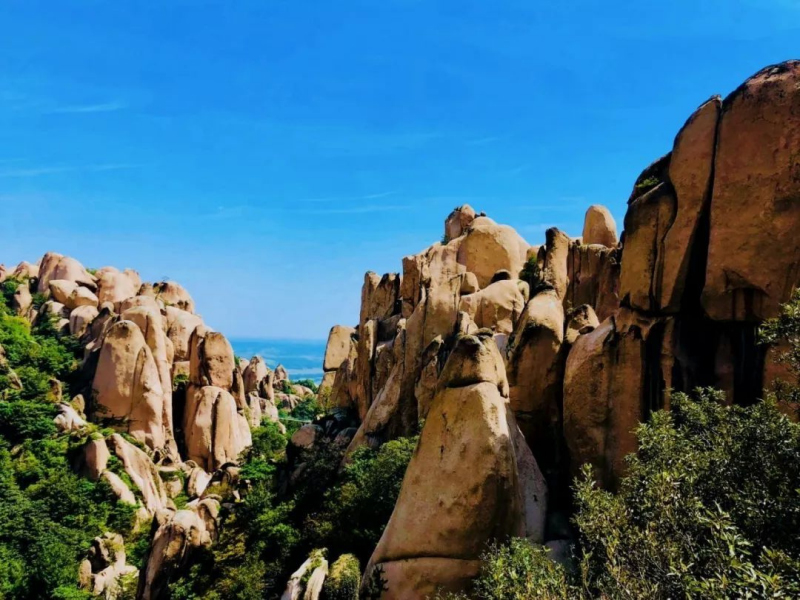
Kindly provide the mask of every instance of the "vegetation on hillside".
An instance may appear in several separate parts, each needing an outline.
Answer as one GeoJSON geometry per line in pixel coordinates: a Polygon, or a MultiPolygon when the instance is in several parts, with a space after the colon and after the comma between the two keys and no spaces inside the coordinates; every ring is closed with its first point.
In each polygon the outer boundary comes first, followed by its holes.
{"type": "Polygon", "coordinates": [[[53,421],[58,412],[56,405],[58,385],[63,384],[68,389],[78,364],[78,343],[73,338],[57,334],[51,321],[44,320],[34,327],[10,311],[11,299],[18,285],[25,282],[12,279],[3,282],[0,306],[0,345],[3,349],[6,362],[0,369],[0,598],[11,600],[47,598],[77,599],[90,597],[88,593],[78,589],[78,566],[86,554],[93,538],[108,531],[129,532],[133,521],[134,507],[117,502],[109,487],[104,482],[94,483],[73,473],[71,465],[74,454],[86,439],[58,433],[53,421]]]}

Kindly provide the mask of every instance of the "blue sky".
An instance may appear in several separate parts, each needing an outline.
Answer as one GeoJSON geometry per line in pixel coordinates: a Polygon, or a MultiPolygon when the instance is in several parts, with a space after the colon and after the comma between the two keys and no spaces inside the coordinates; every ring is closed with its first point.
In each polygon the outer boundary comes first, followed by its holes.
{"type": "Polygon", "coordinates": [[[402,255],[414,253],[442,237],[442,220],[453,207],[465,202],[514,227],[531,243],[541,243],[545,228],[554,225],[578,236],[586,206],[595,202],[610,206],[620,226],[630,188],[641,169],[669,149],[676,132],[696,106],[715,93],[726,94],[761,67],[800,55],[800,0],[629,2],[434,1],[430,0],[158,2],[9,0],[0,8],[0,263],[34,260],[49,249],[73,255],[89,266],[134,267],[148,280],[167,276],[187,285],[207,323],[229,335],[324,339],[331,324],[356,322],[363,272],[399,270],[402,255]]]}

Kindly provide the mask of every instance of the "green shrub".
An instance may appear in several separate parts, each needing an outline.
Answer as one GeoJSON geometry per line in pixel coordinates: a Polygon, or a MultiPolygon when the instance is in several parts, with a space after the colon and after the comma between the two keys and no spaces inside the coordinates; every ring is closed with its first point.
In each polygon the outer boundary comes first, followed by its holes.
{"type": "Polygon", "coordinates": [[[593,597],[626,598],[669,598],[796,597],[800,592],[800,538],[796,533],[800,524],[800,425],[791,422],[770,402],[761,402],[750,407],[725,407],[720,393],[702,389],[694,400],[681,393],[672,397],[673,413],[655,412],[650,423],[638,427],[639,454],[629,457],[630,470],[617,495],[596,488],[587,467],[576,489],[577,513],[575,517],[582,547],[582,570],[587,592],[593,597]]]}
{"type": "Polygon", "coordinates": [[[358,449],[353,453],[335,485],[327,491],[321,511],[309,516],[307,524],[316,543],[327,547],[334,553],[351,553],[366,564],[391,515],[400,490],[407,466],[416,447],[418,438],[401,438],[388,442],[376,450],[365,446],[358,449]]]}
{"type": "Polygon", "coordinates": [[[441,593],[436,596],[436,600],[465,600],[471,596],[483,600],[555,600],[580,598],[581,591],[569,583],[565,570],[548,556],[548,549],[522,538],[514,538],[503,544],[492,544],[481,556],[481,565],[479,575],[474,581],[471,595],[463,594],[441,593]]]}
{"type": "Polygon", "coordinates": [[[361,571],[358,559],[353,554],[344,554],[337,559],[333,564],[323,586],[323,597],[327,600],[358,600],[358,595],[361,578],[361,571]]]}

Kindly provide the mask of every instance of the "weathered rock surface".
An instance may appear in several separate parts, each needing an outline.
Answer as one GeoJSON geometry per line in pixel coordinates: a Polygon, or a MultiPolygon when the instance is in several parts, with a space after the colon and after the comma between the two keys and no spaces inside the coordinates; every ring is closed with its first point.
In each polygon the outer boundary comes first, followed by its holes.
{"type": "Polygon", "coordinates": [[[592,205],[586,211],[582,236],[582,243],[587,245],[598,244],[610,248],[614,248],[617,244],[618,240],[615,220],[608,209],[601,205],[592,205]]]}

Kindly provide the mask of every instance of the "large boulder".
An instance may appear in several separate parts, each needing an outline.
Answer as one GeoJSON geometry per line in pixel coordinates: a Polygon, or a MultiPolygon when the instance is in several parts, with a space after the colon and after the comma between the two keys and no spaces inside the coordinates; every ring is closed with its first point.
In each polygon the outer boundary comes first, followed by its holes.
{"type": "Polygon", "coordinates": [[[195,313],[195,304],[192,298],[183,286],[173,281],[165,281],[153,285],[153,291],[157,299],[163,301],[166,306],[172,306],[191,313],[195,313]]]}
{"type": "Polygon", "coordinates": [[[599,205],[592,205],[586,211],[582,236],[582,243],[587,245],[598,244],[610,248],[616,247],[618,241],[615,221],[609,210],[605,206],[599,205]]]}
{"type": "Polygon", "coordinates": [[[258,392],[260,388],[260,384],[267,378],[270,372],[264,360],[259,356],[253,356],[249,362],[243,373],[244,389],[246,393],[251,393],[258,392]]]}
{"type": "Polygon", "coordinates": [[[115,268],[111,267],[104,267],[98,271],[97,296],[100,303],[109,302],[115,305],[127,299],[137,295],[139,287],[135,279],[128,272],[121,272],[115,268]]]}
{"type": "Polygon", "coordinates": [[[210,546],[216,538],[216,528],[214,521],[219,510],[219,505],[215,500],[205,499],[193,510],[180,510],[169,516],[156,528],[146,559],[145,566],[140,573],[137,596],[141,600],[157,600],[168,596],[168,585],[177,573],[188,564],[192,556],[198,549],[210,546]]]}
{"type": "Polygon", "coordinates": [[[235,399],[227,390],[212,386],[190,386],[187,390],[187,394],[183,425],[187,458],[195,462],[210,473],[228,462],[236,462],[240,453],[252,443],[249,425],[245,415],[239,411],[235,399]]]}
{"type": "Polygon", "coordinates": [[[528,284],[516,279],[509,279],[496,282],[481,290],[461,297],[459,311],[467,313],[477,326],[494,329],[498,333],[509,334],[513,331],[514,325],[519,318],[527,301],[528,291],[528,284]]]}
{"type": "Polygon", "coordinates": [[[682,307],[682,302],[686,293],[692,294],[691,302],[696,301],[704,275],[702,266],[705,261],[706,243],[705,239],[711,191],[711,180],[714,168],[718,126],[721,113],[721,101],[719,97],[713,97],[698,108],[676,136],[669,164],[669,178],[674,190],[676,209],[674,218],[664,239],[661,284],[659,291],[659,310],[676,314],[682,307]]]}
{"type": "Polygon", "coordinates": [[[157,468],[148,454],[123,438],[120,434],[114,434],[107,439],[108,447],[121,462],[126,474],[140,492],[143,504],[150,515],[154,515],[167,507],[167,497],[165,488],[157,468]]]}
{"type": "Polygon", "coordinates": [[[234,373],[237,369],[233,350],[229,342],[223,334],[198,327],[194,332],[190,341],[190,381],[196,386],[215,386],[227,390],[231,390],[234,378],[234,373]]]}
{"type": "Polygon", "coordinates": [[[800,216],[800,97],[800,61],[790,61],[761,70],[724,100],[719,128],[710,214],[710,234],[705,283],[702,293],[703,308],[712,319],[726,321],[758,321],[778,315],[780,304],[786,302],[800,281],[800,238],[797,233],[800,216]]]}
{"type": "Polygon", "coordinates": [[[49,285],[51,280],[65,280],[73,283],[77,285],[82,285],[93,290],[97,289],[94,277],[75,259],[51,252],[48,252],[42,257],[38,271],[37,293],[46,293],[50,290],[49,285]]]}
{"type": "Polygon", "coordinates": [[[613,488],[626,471],[625,456],[637,451],[635,428],[654,411],[667,406],[666,392],[671,385],[672,357],[672,329],[670,320],[648,318],[623,308],[619,313],[603,322],[596,329],[578,337],[567,358],[564,379],[563,417],[564,436],[569,449],[573,474],[577,475],[582,465],[587,463],[593,466],[598,481],[613,488]]]}
{"type": "Polygon", "coordinates": [[[487,217],[478,217],[473,220],[458,247],[458,263],[464,266],[466,270],[475,274],[481,288],[488,286],[495,274],[501,270],[506,270],[515,275],[519,274],[525,262],[529,246],[512,227],[504,225],[499,225],[487,217]]]}
{"type": "Polygon", "coordinates": [[[521,489],[518,459],[514,442],[515,428],[507,410],[507,401],[503,394],[505,378],[501,359],[490,333],[460,336],[442,373],[438,391],[427,417],[418,446],[408,467],[394,511],[366,570],[364,581],[369,581],[375,569],[381,569],[388,588],[381,597],[385,599],[423,599],[438,591],[461,591],[477,571],[481,554],[490,540],[503,539],[510,535],[523,536],[526,532],[526,506],[521,489]]]}
{"type": "Polygon", "coordinates": [[[586,304],[591,305],[601,320],[612,315],[619,308],[619,282],[620,270],[619,257],[620,251],[595,244],[588,245],[572,242],[570,246],[567,266],[568,280],[567,292],[564,301],[565,309],[586,304]]]}
{"type": "Polygon", "coordinates": [[[166,306],[165,311],[166,317],[165,321],[167,329],[167,335],[173,344],[175,356],[175,360],[182,361],[186,361],[190,360],[191,348],[190,344],[192,335],[197,328],[203,324],[202,319],[198,316],[181,309],[171,306],[166,306]]]}
{"type": "Polygon", "coordinates": [[[330,330],[326,347],[323,364],[323,371],[332,371],[337,370],[349,355],[352,338],[355,332],[353,328],[340,325],[336,325],[330,330]]]}
{"type": "Polygon", "coordinates": [[[154,449],[163,449],[168,438],[164,428],[164,401],[165,397],[157,364],[141,330],[134,322],[122,320],[116,323],[107,330],[101,347],[92,387],[95,393],[96,405],[96,419],[110,419],[117,426],[154,449]]]}
{"type": "Polygon", "coordinates": [[[464,234],[476,217],[476,211],[470,206],[466,204],[453,210],[445,220],[444,228],[446,241],[454,240],[464,234]]]}
{"type": "Polygon", "coordinates": [[[373,272],[366,272],[362,289],[360,319],[361,324],[373,319],[385,319],[399,312],[400,282],[400,276],[395,273],[387,273],[381,277],[373,272]]]}
{"type": "Polygon", "coordinates": [[[517,325],[509,344],[508,371],[510,390],[510,405],[528,442],[541,466],[549,476],[560,467],[561,441],[560,422],[565,354],[562,350],[565,318],[562,303],[554,290],[548,290],[535,296],[527,305],[517,325]]]}

